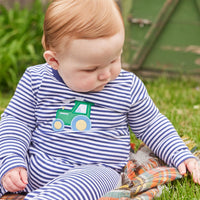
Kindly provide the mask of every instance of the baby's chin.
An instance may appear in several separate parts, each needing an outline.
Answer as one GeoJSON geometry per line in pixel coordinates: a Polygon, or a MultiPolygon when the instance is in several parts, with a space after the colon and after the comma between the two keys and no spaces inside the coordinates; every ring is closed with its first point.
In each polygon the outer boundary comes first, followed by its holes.
{"type": "Polygon", "coordinates": [[[95,88],[86,88],[88,89],[84,88],[86,89],[83,88],[79,89],[81,88],[77,89],[79,88],[73,88],[75,89],[71,88],[70,89],[76,92],[82,93],[86,93],[99,92],[103,90],[105,86],[106,85],[101,85],[95,88]]]}
{"type": "Polygon", "coordinates": [[[91,91],[92,92],[99,92],[103,90],[105,86],[106,85],[103,85],[99,86],[91,91]]]}

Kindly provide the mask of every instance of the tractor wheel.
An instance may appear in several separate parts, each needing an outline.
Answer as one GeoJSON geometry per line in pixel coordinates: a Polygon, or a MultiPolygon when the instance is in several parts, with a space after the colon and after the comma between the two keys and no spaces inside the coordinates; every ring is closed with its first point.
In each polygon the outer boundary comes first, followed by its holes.
{"type": "Polygon", "coordinates": [[[71,126],[72,130],[77,131],[83,131],[90,130],[91,126],[90,120],[89,118],[85,116],[80,115],[75,117],[74,117],[71,123],[71,126]]]}
{"type": "Polygon", "coordinates": [[[56,131],[60,131],[64,129],[64,122],[60,119],[55,119],[52,124],[53,130],[56,131]]]}

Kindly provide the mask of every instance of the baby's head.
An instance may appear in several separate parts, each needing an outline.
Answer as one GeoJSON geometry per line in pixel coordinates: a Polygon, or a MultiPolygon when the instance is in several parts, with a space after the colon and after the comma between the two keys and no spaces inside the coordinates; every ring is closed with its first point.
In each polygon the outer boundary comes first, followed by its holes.
{"type": "Polygon", "coordinates": [[[71,90],[79,92],[94,92],[101,91],[107,83],[115,79],[119,75],[121,68],[121,56],[124,40],[124,27],[122,17],[114,0],[54,0],[47,10],[44,23],[44,33],[42,42],[45,50],[44,57],[48,64],[59,73],[65,83],[71,90]]]}
{"type": "Polygon", "coordinates": [[[44,30],[42,42],[43,46],[45,50],[59,50],[59,45],[65,43],[66,46],[71,40],[76,39],[92,39],[109,37],[114,35],[120,31],[123,27],[123,21],[119,10],[117,5],[114,0],[54,0],[50,5],[46,13],[44,23],[44,30]]]}

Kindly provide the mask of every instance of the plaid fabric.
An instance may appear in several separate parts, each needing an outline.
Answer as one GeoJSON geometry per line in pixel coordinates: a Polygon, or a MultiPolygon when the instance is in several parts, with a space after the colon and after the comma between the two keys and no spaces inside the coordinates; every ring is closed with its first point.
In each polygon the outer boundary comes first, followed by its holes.
{"type": "Polygon", "coordinates": [[[119,198],[107,197],[103,197],[103,198],[98,199],[100,200],[119,200],[119,198]]]}
{"type": "Polygon", "coordinates": [[[151,189],[140,194],[139,194],[135,197],[131,198],[131,200],[148,200],[153,198],[151,197],[154,197],[158,194],[159,190],[158,188],[155,188],[151,189]]]}
{"type": "Polygon", "coordinates": [[[125,190],[121,189],[123,190],[114,190],[108,193],[107,194],[107,195],[99,199],[100,200],[118,200],[123,197],[130,198],[131,196],[131,192],[129,190],[125,190]]]}
{"type": "Polygon", "coordinates": [[[142,174],[134,178],[128,186],[128,188],[127,189],[131,191],[131,195],[132,197],[138,194],[147,190],[163,184],[167,183],[176,179],[178,179],[182,178],[182,174],[181,176],[178,171],[174,168],[164,167],[157,167],[142,174]]]}
{"type": "Polygon", "coordinates": [[[127,173],[128,178],[131,180],[135,177],[153,168],[159,167],[160,166],[164,166],[165,164],[162,160],[155,156],[147,146],[142,143],[139,148],[137,152],[135,153],[130,152],[130,159],[127,164],[125,171],[125,173],[127,173]]]}
{"type": "Polygon", "coordinates": [[[1,200],[24,200],[25,196],[26,195],[20,194],[14,194],[9,193],[5,194],[5,195],[1,197],[1,200]]]}
{"type": "Polygon", "coordinates": [[[152,188],[154,189],[151,189],[140,194],[135,197],[132,197],[132,199],[130,194],[129,192],[129,196],[123,196],[119,193],[118,192],[119,196],[117,197],[111,197],[112,195],[114,196],[118,193],[115,194],[113,193],[109,193],[110,195],[110,197],[104,197],[103,197],[98,200],[118,200],[122,197],[125,197],[130,200],[148,200],[155,196],[156,196],[156,195],[159,191],[160,190],[156,188],[152,188]]]}

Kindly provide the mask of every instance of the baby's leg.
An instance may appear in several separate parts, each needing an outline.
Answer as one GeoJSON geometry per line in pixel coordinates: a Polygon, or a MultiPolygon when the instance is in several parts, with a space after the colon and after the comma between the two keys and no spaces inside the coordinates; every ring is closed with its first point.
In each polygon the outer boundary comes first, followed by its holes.
{"type": "Polygon", "coordinates": [[[97,200],[105,194],[116,187],[119,180],[120,176],[115,170],[101,166],[96,166],[90,165],[88,166],[79,167],[68,171],[64,174],[55,179],[47,184],[43,187],[32,192],[28,194],[24,200],[53,200],[51,199],[60,200],[97,200]]]}

